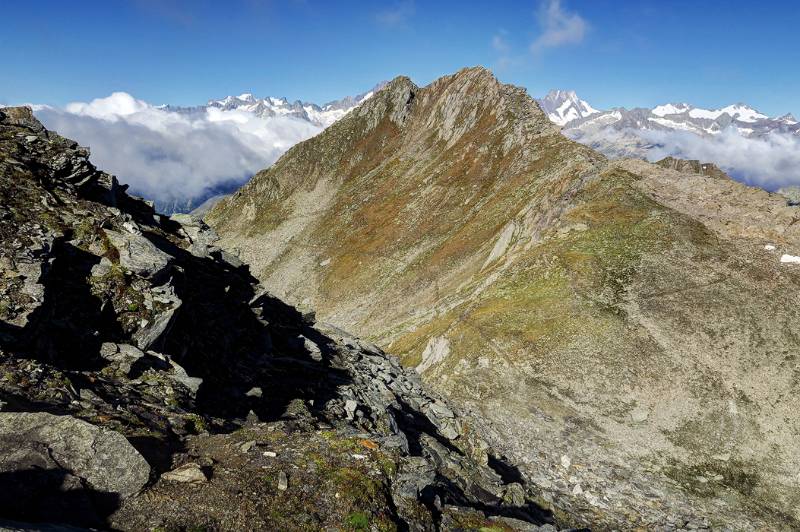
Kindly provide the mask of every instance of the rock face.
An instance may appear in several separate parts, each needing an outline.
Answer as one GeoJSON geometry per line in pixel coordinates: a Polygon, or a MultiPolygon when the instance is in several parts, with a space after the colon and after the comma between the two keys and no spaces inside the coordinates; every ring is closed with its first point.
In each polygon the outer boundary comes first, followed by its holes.
{"type": "Polygon", "coordinates": [[[703,171],[703,165],[673,161],[657,166],[634,160],[609,161],[592,150],[564,138],[523,90],[498,83],[488,71],[473,67],[419,88],[401,77],[317,137],[298,145],[205,216],[229,249],[236,248],[269,290],[295,303],[314,307],[321,319],[352,330],[395,353],[462,410],[477,414],[472,429],[519,464],[523,474],[540,487],[540,499],[577,523],[604,528],[790,528],[798,525],[800,452],[795,444],[800,422],[796,405],[800,314],[796,302],[800,279],[798,265],[779,261],[782,254],[800,255],[800,214],[782,198],[703,171]]]}
{"type": "Polygon", "coordinates": [[[86,150],[42,127],[25,107],[0,109],[0,443],[0,485],[5,496],[0,503],[0,521],[49,523],[129,530],[157,529],[258,530],[329,529],[434,530],[453,515],[471,515],[479,525],[500,517],[534,525],[565,524],[537,502],[538,493],[515,472],[516,468],[477,435],[472,420],[422,385],[416,373],[402,368],[398,360],[369,343],[315,321],[313,312],[300,312],[264,290],[236,256],[217,247],[213,231],[191,216],[161,217],[145,202],[127,195],[114,178],[93,168],[86,150]]]}

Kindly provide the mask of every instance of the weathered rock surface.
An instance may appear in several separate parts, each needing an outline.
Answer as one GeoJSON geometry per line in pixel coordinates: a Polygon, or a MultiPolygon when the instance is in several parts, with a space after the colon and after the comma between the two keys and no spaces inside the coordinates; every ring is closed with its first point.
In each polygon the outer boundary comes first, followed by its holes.
{"type": "Polygon", "coordinates": [[[74,516],[82,524],[98,524],[103,510],[103,503],[130,496],[138,492],[149,481],[150,467],[138,451],[119,433],[101,428],[70,416],[58,416],[46,413],[14,412],[0,412],[0,491],[8,495],[0,501],[0,514],[19,519],[38,518],[48,506],[74,516]]]}
{"type": "MultiPolygon", "coordinates": [[[[351,330],[401,356],[405,365],[420,368],[424,380],[477,420],[469,427],[520,465],[523,474],[540,487],[540,500],[582,524],[603,528],[681,529],[686,528],[780,529],[800,527],[800,470],[798,382],[800,267],[780,257],[800,255],[800,212],[782,197],[733,182],[710,165],[668,159],[659,166],[633,160],[612,161],[563,137],[523,89],[501,84],[485,69],[471,68],[419,88],[401,77],[323,133],[298,145],[236,193],[217,204],[205,218],[220,234],[223,247],[236,248],[269,290],[293,302],[314,307],[321,319],[351,330]]],[[[421,405],[448,437],[459,427],[421,405]]]]}
{"type": "Polygon", "coordinates": [[[45,413],[0,412],[0,443],[3,447],[2,458],[2,468],[4,472],[41,467],[38,463],[24,463],[25,458],[46,463],[45,469],[62,469],[88,483],[92,489],[108,493],[117,493],[124,497],[132,495],[141,489],[148,480],[150,469],[146,461],[128,442],[121,434],[92,425],[84,421],[68,416],[57,416],[45,413]]]}
{"type": "Polygon", "coordinates": [[[73,525],[124,530],[271,530],[359,528],[437,530],[445,507],[468,509],[485,520],[499,516],[537,524],[566,524],[536,502],[537,491],[509,472],[517,470],[471,430],[473,422],[422,384],[417,375],[373,345],[314,320],[313,312],[300,312],[264,290],[237,257],[215,246],[213,233],[198,219],[161,217],[145,202],[127,195],[114,179],[91,166],[86,149],[43,128],[24,107],[0,109],[0,447],[0,484],[21,495],[0,500],[0,520],[73,525]]]}

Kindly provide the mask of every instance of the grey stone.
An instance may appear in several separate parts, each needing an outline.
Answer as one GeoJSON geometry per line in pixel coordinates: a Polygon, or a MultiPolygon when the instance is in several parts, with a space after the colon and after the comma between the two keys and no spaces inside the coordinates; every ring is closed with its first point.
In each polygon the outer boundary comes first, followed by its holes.
{"type": "Polygon", "coordinates": [[[238,268],[243,266],[244,262],[236,256],[224,250],[220,250],[219,254],[219,258],[223,261],[227,263],[234,268],[238,268]]]}
{"type": "Polygon", "coordinates": [[[203,222],[194,216],[189,214],[174,214],[170,219],[181,224],[183,233],[190,242],[190,246],[189,251],[193,254],[200,257],[205,257],[209,256],[213,244],[219,239],[218,235],[209,227],[203,222]]]}
{"type": "Polygon", "coordinates": [[[177,213],[170,216],[170,220],[174,221],[184,226],[191,226],[196,224],[196,222],[192,215],[183,213],[177,213]]]}
{"type": "Polygon", "coordinates": [[[517,532],[541,532],[543,529],[539,526],[518,519],[502,516],[492,516],[488,519],[497,523],[505,528],[509,528],[517,532]]]}
{"type": "Polygon", "coordinates": [[[113,264],[107,257],[102,257],[100,262],[94,265],[91,269],[91,277],[102,277],[110,273],[113,264]]]}
{"type": "Polygon", "coordinates": [[[146,461],[121,434],[101,428],[70,416],[58,416],[47,413],[32,413],[24,412],[0,413],[0,472],[10,472],[28,470],[32,468],[63,470],[87,483],[93,489],[101,492],[116,493],[125,498],[137,492],[148,482],[150,468],[146,461]]]}
{"type": "Polygon", "coordinates": [[[127,270],[147,278],[151,278],[156,276],[167,268],[171,260],[171,256],[157,248],[152,242],[142,235],[124,233],[106,229],[105,232],[113,246],[119,251],[120,265],[127,270]]]}
{"type": "Polygon", "coordinates": [[[309,339],[301,335],[300,338],[302,339],[304,348],[309,354],[312,359],[317,362],[321,362],[323,358],[322,353],[320,347],[316,343],[309,339]]]}
{"type": "Polygon", "coordinates": [[[401,498],[412,499],[416,498],[422,491],[426,487],[433,484],[436,478],[436,471],[434,465],[423,457],[415,456],[411,456],[402,458],[399,465],[398,473],[395,478],[392,485],[392,490],[394,495],[401,498]]]}
{"type": "Polygon", "coordinates": [[[278,489],[282,491],[286,491],[288,488],[288,478],[285,472],[281,471],[280,471],[278,475],[278,486],[277,484],[278,489]]]}
{"type": "Polygon", "coordinates": [[[168,306],[168,307],[155,316],[151,323],[146,324],[140,329],[133,334],[133,338],[139,348],[146,351],[152,349],[157,349],[164,334],[168,331],[177,311],[183,302],[175,295],[174,290],[170,284],[154,289],[154,300],[168,306]]]}
{"type": "Polygon", "coordinates": [[[124,359],[131,361],[135,361],[143,357],[145,354],[143,351],[135,346],[128,344],[120,344],[116,347],[118,347],[120,357],[124,357],[124,359]]]}
{"type": "Polygon", "coordinates": [[[525,504],[525,490],[521,484],[515,482],[507,485],[505,488],[503,495],[503,500],[510,505],[520,507],[525,504]]]}
{"type": "Polygon", "coordinates": [[[197,394],[199,388],[202,384],[203,380],[202,378],[194,377],[189,376],[183,367],[178,364],[173,360],[169,358],[169,362],[172,367],[172,379],[186,387],[190,391],[193,396],[197,394]]]}
{"type": "Polygon", "coordinates": [[[431,414],[436,417],[441,418],[454,418],[455,416],[452,410],[443,404],[439,402],[434,402],[427,405],[426,410],[431,414]]]}
{"type": "Polygon", "coordinates": [[[263,393],[261,388],[259,387],[253,387],[245,394],[247,397],[260,398],[262,397],[263,393]]]}
{"type": "Polygon", "coordinates": [[[118,371],[127,374],[134,363],[146,354],[136,347],[128,344],[114,344],[109,342],[102,344],[100,352],[101,357],[115,365],[118,371]]]}
{"type": "Polygon", "coordinates": [[[114,360],[115,355],[119,352],[117,344],[110,342],[105,342],[101,344],[100,352],[100,356],[105,359],[110,361],[114,360]]]}
{"type": "Polygon", "coordinates": [[[197,463],[189,462],[171,471],[162,474],[161,479],[174,482],[193,483],[202,483],[208,480],[205,474],[197,463]]]}
{"type": "Polygon", "coordinates": [[[352,420],[356,411],[358,404],[355,400],[349,399],[345,401],[345,406],[344,406],[346,414],[348,419],[352,420]]]}

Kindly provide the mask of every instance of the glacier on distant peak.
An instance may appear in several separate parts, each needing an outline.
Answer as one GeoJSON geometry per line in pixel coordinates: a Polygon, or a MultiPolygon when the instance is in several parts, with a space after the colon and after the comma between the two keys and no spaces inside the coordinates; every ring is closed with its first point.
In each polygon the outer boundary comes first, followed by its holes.
{"type": "Polygon", "coordinates": [[[686,103],[666,103],[650,108],[616,108],[598,111],[577,96],[574,91],[553,90],[537,102],[551,121],[560,126],[565,135],[611,157],[636,157],[654,161],[668,156],[713,162],[736,179],[771,190],[784,186],[800,184],[800,125],[794,115],[788,114],[772,118],[741,102],[714,109],[696,107],[686,103]]]}
{"type": "Polygon", "coordinates": [[[693,108],[691,106],[685,103],[681,103],[675,104],[669,103],[671,104],[666,104],[657,106],[650,111],[654,114],[661,117],[669,115],[677,114],[681,114],[685,112],[689,111],[693,108]]]}
{"type": "Polygon", "coordinates": [[[743,103],[737,103],[716,109],[707,109],[693,106],[687,103],[669,103],[658,105],[649,109],[638,108],[628,109],[622,107],[601,111],[594,108],[572,90],[551,90],[544,98],[537,100],[539,104],[551,121],[567,129],[582,129],[597,127],[611,127],[618,130],[629,129],[682,130],[705,135],[717,135],[730,126],[736,128],[741,132],[758,137],[776,130],[783,133],[800,134],[797,120],[790,113],[779,117],[770,117],[743,103]]]}

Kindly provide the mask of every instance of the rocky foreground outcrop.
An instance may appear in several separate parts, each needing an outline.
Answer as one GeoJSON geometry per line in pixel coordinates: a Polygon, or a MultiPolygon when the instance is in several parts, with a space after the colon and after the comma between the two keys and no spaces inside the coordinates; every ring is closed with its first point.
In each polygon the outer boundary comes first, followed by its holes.
{"type": "Polygon", "coordinates": [[[0,108],[0,493],[0,524],[10,529],[64,525],[132,530],[253,530],[338,529],[361,530],[551,530],[569,523],[537,503],[537,494],[517,470],[477,435],[471,418],[463,416],[421,384],[415,372],[403,369],[394,357],[285,304],[263,289],[237,257],[216,246],[213,232],[191,216],[162,217],[147,202],[128,196],[114,178],[92,167],[86,150],[42,127],[27,108],[0,108]]]}
{"type": "Polygon", "coordinates": [[[540,487],[542,499],[579,522],[603,529],[780,529],[800,527],[800,414],[796,399],[800,393],[800,306],[800,211],[781,197],[728,179],[714,166],[671,159],[655,165],[635,160],[613,161],[564,137],[523,89],[498,82],[485,68],[467,68],[420,88],[401,76],[321,134],[296,146],[205,216],[229,248],[238,248],[256,276],[280,297],[315,308],[320,317],[374,341],[420,371],[425,382],[481,421],[480,435],[511,458],[540,487]]]}

